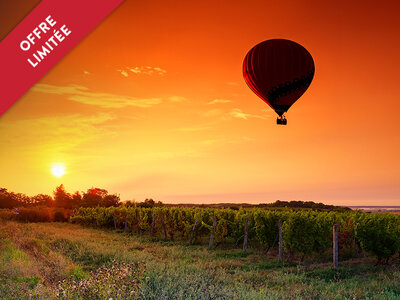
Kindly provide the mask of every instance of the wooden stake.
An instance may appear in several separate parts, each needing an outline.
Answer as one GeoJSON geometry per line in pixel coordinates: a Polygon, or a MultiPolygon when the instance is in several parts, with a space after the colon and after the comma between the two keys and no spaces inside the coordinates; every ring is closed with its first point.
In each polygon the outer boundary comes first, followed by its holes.
{"type": "Polygon", "coordinates": [[[125,216],[125,224],[124,231],[127,232],[128,228],[127,216],[125,216]]]}
{"type": "Polygon", "coordinates": [[[282,220],[279,220],[278,224],[279,232],[279,259],[278,257],[279,262],[282,262],[283,253],[283,249],[282,232],[282,220]]]}
{"type": "Polygon", "coordinates": [[[194,231],[196,227],[197,223],[197,219],[196,219],[194,224],[192,228],[192,229],[190,236],[189,243],[191,246],[193,238],[194,234],[194,231]]]}
{"type": "Polygon", "coordinates": [[[151,231],[150,236],[152,237],[154,236],[154,232],[155,222],[156,217],[154,214],[152,217],[151,231]]]}
{"type": "Polygon", "coordinates": [[[214,240],[214,234],[216,226],[216,219],[214,216],[213,223],[213,231],[211,232],[209,244],[209,249],[212,249],[213,244],[214,240]]]}
{"type": "Polygon", "coordinates": [[[243,246],[243,250],[245,253],[247,249],[248,237],[248,220],[249,222],[248,218],[246,218],[245,225],[244,240],[243,246]]]}
{"type": "Polygon", "coordinates": [[[137,231],[139,235],[141,232],[140,225],[139,227],[140,218],[139,220],[139,216],[137,213],[136,217],[137,231]]]}
{"type": "Polygon", "coordinates": [[[333,227],[333,266],[336,270],[338,267],[338,244],[337,227],[338,227],[337,224],[334,224],[333,227]]]}
{"type": "Polygon", "coordinates": [[[117,224],[116,217],[117,216],[113,215],[114,227],[116,231],[117,228],[117,224]]]}
{"type": "Polygon", "coordinates": [[[161,221],[163,228],[165,239],[167,239],[168,238],[167,233],[166,227],[163,216],[161,216],[161,221]]]}

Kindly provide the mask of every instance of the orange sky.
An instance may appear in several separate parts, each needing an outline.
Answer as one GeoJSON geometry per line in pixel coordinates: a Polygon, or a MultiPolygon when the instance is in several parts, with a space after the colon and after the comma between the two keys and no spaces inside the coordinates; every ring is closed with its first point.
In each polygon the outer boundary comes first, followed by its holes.
{"type": "Polygon", "coordinates": [[[0,186],[31,195],[38,193],[50,193],[62,182],[69,191],[84,190],[93,186],[120,193],[122,199],[144,200],[147,196],[165,202],[271,202],[277,200],[305,200],[344,205],[400,205],[400,147],[398,113],[400,107],[398,81],[400,38],[399,1],[337,1],[141,1],[127,0],[0,119],[0,186]],[[276,114],[247,87],[242,77],[242,61],[248,50],[256,44],[269,38],[286,38],[300,43],[312,54],[316,67],[315,77],[308,91],[287,113],[288,126],[276,126],[276,114]],[[67,174],[58,179],[49,172],[55,162],[66,164],[67,174]]]}

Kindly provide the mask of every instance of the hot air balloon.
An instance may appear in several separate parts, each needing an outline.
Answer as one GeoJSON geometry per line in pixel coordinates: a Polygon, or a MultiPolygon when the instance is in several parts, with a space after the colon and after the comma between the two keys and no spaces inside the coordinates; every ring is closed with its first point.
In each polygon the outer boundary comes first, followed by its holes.
{"type": "Polygon", "coordinates": [[[313,78],[315,71],[314,61],[310,53],[302,46],[293,41],[282,39],[270,39],[262,42],[253,47],[247,54],[244,60],[243,67],[243,73],[245,81],[252,91],[270,106],[278,115],[277,124],[286,125],[287,121],[284,114],[303,94],[309,86],[313,78]]]}

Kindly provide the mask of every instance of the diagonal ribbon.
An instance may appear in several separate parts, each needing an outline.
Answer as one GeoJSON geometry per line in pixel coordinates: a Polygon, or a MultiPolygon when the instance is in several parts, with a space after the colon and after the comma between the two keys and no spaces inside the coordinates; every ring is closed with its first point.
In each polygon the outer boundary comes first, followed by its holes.
{"type": "Polygon", "coordinates": [[[108,15],[124,1],[122,0],[106,0],[102,1],[94,0],[43,0],[9,35],[0,42],[0,117],[36,83],[49,71],[108,15]]]}

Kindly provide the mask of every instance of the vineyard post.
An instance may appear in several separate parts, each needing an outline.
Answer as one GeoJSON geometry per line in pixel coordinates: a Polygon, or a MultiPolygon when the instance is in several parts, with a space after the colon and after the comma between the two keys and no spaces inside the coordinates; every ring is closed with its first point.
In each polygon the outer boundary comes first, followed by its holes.
{"type": "Polygon", "coordinates": [[[140,225],[140,218],[138,212],[136,213],[136,217],[137,231],[139,235],[141,233],[140,228],[141,230],[140,225]]]}
{"type": "Polygon", "coordinates": [[[247,249],[248,235],[248,224],[249,220],[250,219],[246,218],[245,225],[244,240],[243,246],[243,250],[245,253],[247,249]]]}
{"type": "Polygon", "coordinates": [[[279,230],[279,262],[282,262],[283,250],[282,232],[282,220],[279,220],[278,224],[279,230]]]}
{"type": "Polygon", "coordinates": [[[114,227],[115,231],[117,229],[117,225],[116,216],[117,215],[113,214],[114,227]]]}
{"type": "Polygon", "coordinates": [[[337,224],[334,224],[333,227],[333,265],[336,270],[338,267],[338,241],[337,228],[337,224]]]}
{"type": "Polygon", "coordinates": [[[210,236],[209,247],[209,249],[211,249],[213,245],[214,238],[214,234],[216,226],[216,219],[214,216],[213,221],[213,229],[210,236]]]}
{"type": "Polygon", "coordinates": [[[167,232],[166,227],[163,216],[161,214],[161,221],[163,228],[165,239],[167,239],[167,232]]]}
{"type": "Polygon", "coordinates": [[[152,217],[151,231],[150,236],[152,237],[154,236],[154,232],[155,220],[156,216],[154,214],[152,217]]]}
{"type": "Polygon", "coordinates": [[[189,244],[191,245],[192,243],[194,232],[195,229],[197,224],[197,219],[195,219],[195,222],[192,228],[191,235],[190,234],[189,244]]]}
{"type": "Polygon", "coordinates": [[[128,228],[127,216],[125,216],[125,224],[124,231],[127,232],[128,228]]]}

